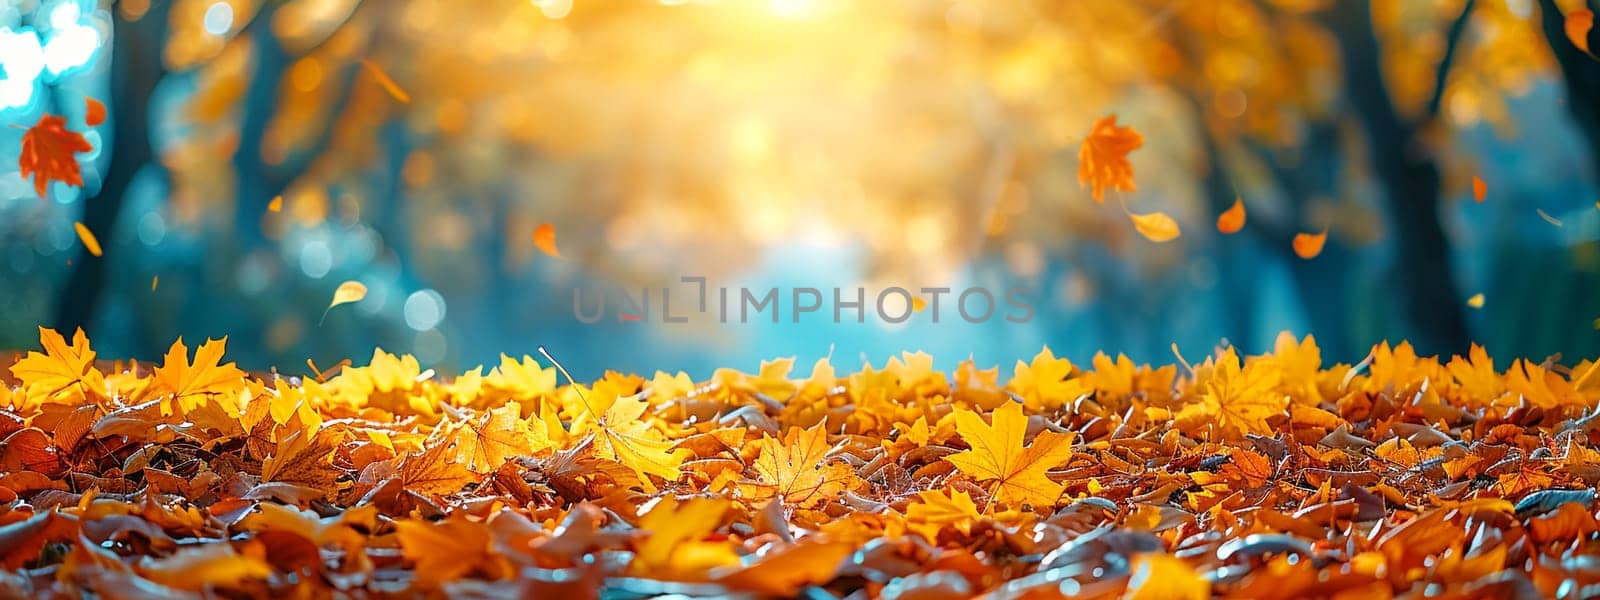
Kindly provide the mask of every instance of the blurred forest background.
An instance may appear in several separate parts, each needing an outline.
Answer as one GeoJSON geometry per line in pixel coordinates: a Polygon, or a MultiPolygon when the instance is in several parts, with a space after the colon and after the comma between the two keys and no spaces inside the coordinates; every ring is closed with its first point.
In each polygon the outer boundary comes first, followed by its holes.
{"type": "Polygon", "coordinates": [[[155,358],[176,337],[230,336],[229,356],[251,369],[366,359],[376,345],[447,372],[548,346],[576,372],[747,369],[772,356],[880,361],[899,350],[929,350],[945,369],[970,355],[986,366],[1032,356],[1043,343],[1079,362],[1102,350],[1165,363],[1173,341],[1196,356],[1224,339],[1250,352],[1269,350],[1278,330],[1315,334],[1327,361],[1358,362],[1376,340],[1410,338],[1424,353],[1462,353],[1471,339],[1501,356],[1600,355],[1600,64],[1566,39],[1562,14],[1586,8],[1580,0],[147,0],[0,0],[0,124],[0,208],[0,348],[34,348],[39,324],[87,328],[101,356],[155,358]],[[661,286],[689,274],[709,277],[712,286],[1032,287],[1039,314],[1030,322],[867,324],[578,323],[571,308],[575,285],[661,286]],[[1135,235],[1115,199],[1098,206],[1076,180],[1076,151],[1093,120],[1111,112],[1146,135],[1133,159],[1140,189],[1121,198],[1132,211],[1166,210],[1182,223],[1183,237],[1157,245],[1135,235]],[[54,183],[42,199],[16,170],[21,134],[45,113],[61,114],[90,140],[82,189],[54,183]],[[318,320],[336,285],[352,278],[369,286],[367,298],[318,320]],[[1223,237],[1212,223],[1238,197],[1250,210],[1245,231],[1223,237]],[[1294,234],[1327,229],[1322,255],[1303,261],[1289,249],[1294,234]],[[539,254],[529,234],[544,221],[556,226],[562,258],[539,254]],[[106,247],[102,258],[85,255],[72,224],[82,220],[106,247]],[[84,96],[104,101],[111,117],[96,128],[84,125],[84,96]],[[1487,184],[1486,200],[1474,203],[1473,177],[1487,184]]]}

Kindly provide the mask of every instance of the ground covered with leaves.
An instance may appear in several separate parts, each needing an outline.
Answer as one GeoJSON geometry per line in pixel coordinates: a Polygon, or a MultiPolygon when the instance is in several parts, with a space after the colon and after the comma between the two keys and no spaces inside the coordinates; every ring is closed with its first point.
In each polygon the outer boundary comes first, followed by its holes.
{"type": "Polygon", "coordinates": [[[1273,354],[1247,357],[1221,347],[1203,361],[1154,368],[1104,356],[1079,366],[1045,352],[1016,365],[1008,380],[968,362],[945,374],[920,352],[846,374],[822,360],[801,376],[789,360],[768,361],[754,374],[720,369],[707,382],[661,372],[651,378],[611,373],[589,385],[564,385],[555,366],[525,356],[442,381],[411,358],[376,352],[369,365],[289,374],[248,375],[223,359],[225,340],[206,341],[191,355],[180,339],[159,366],[98,361],[86,338],[41,330],[42,350],[16,360],[0,401],[0,590],[14,596],[225,597],[303,596],[644,597],[664,594],[943,599],[989,594],[999,597],[1592,597],[1600,593],[1600,531],[1593,487],[1600,476],[1600,382],[1595,363],[1513,362],[1502,372],[1482,350],[1444,360],[1416,356],[1410,345],[1380,345],[1358,365],[1325,364],[1313,340],[1282,336],[1273,354]]]}

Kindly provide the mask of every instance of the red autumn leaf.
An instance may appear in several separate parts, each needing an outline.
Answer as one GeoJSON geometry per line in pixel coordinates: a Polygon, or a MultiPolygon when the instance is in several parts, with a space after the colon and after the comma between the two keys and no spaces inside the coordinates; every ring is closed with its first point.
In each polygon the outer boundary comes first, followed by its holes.
{"type": "Polygon", "coordinates": [[[18,167],[23,178],[33,177],[35,190],[41,197],[46,194],[49,182],[53,180],[81,187],[83,183],[75,154],[91,151],[92,147],[81,134],[66,129],[66,118],[56,115],[46,114],[23,135],[18,167]]]}

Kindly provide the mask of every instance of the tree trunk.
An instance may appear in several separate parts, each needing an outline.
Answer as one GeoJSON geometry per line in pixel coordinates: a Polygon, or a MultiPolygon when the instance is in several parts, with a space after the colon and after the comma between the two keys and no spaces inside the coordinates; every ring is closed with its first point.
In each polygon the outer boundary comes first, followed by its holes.
{"type": "MultiPolygon", "coordinates": [[[[131,184],[141,169],[151,162],[153,154],[149,138],[150,100],[156,86],[164,75],[162,52],[171,2],[157,2],[140,20],[130,22],[118,16],[115,21],[111,51],[111,108],[114,112],[109,169],[97,194],[85,202],[83,223],[98,239],[110,241],[113,237],[131,184]]],[[[58,299],[54,325],[57,330],[65,332],[88,326],[103,299],[108,273],[108,258],[84,256],[74,263],[74,268],[58,299]]]]}
{"type": "Polygon", "coordinates": [[[1438,218],[1441,176],[1435,160],[1419,140],[1417,125],[1399,116],[1385,85],[1377,37],[1371,22],[1370,0],[1338,0],[1327,14],[1331,32],[1338,38],[1344,69],[1346,95],[1365,132],[1379,183],[1384,189],[1389,216],[1395,232],[1397,250],[1394,281],[1412,331],[1411,339],[1420,352],[1445,354],[1466,352],[1468,339],[1460,294],[1451,267],[1450,246],[1438,218]]]}
{"type": "MultiPolygon", "coordinates": [[[[1566,37],[1564,15],[1553,0],[1540,0],[1542,28],[1561,71],[1567,91],[1566,106],[1581,131],[1590,149],[1593,176],[1600,180],[1600,61],[1582,52],[1566,37]]],[[[1584,5],[1591,9],[1600,8],[1594,1],[1586,1],[1584,5]]],[[[1590,48],[1600,48],[1600,45],[1591,44],[1590,48]]],[[[1595,40],[1592,30],[1589,39],[1595,40]]]]}

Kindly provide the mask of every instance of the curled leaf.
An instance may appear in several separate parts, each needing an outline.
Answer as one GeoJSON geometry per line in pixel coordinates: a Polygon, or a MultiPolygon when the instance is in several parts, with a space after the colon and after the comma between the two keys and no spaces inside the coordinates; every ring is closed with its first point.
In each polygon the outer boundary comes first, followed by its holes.
{"type": "Polygon", "coordinates": [[[74,222],[74,227],[78,236],[88,252],[92,255],[98,257],[102,255],[102,249],[95,235],[81,222],[74,222]]]}
{"type": "Polygon", "coordinates": [[[409,94],[402,88],[383,70],[374,63],[362,58],[361,63],[377,82],[389,95],[402,104],[408,104],[411,99],[409,94]]]}
{"type": "Polygon", "coordinates": [[[106,108],[104,104],[93,98],[85,97],[85,103],[86,107],[85,114],[85,121],[88,126],[97,126],[103,123],[106,118],[106,108]]]}
{"type": "Polygon", "coordinates": [[[554,226],[549,223],[543,223],[536,227],[532,237],[534,245],[545,254],[554,257],[560,257],[556,242],[556,234],[554,226]]]}
{"type": "Polygon", "coordinates": [[[360,301],[367,295],[367,287],[359,281],[349,280],[340,284],[336,290],[328,307],[329,308],[342,304],[360,301]]]}
{"type": "Polygon", "coordinates": [[[1230,235],[1239,232],[1245,225],[1247,218],[1246,210],[1241,198],[1236,198],[1235,203],[1228,209],[1219,215],[1216,222],[1216,226],[1219,232],[1226,235],[1230,235]]]}
{"type": "Polygon", "coordinates": [[[1325,230],[1318,233],[1300,233],[1293,238],[1292,245],[1294,251],[1300,258],[1308,260],[1314,258],[1320,254],[1326,242],[1327,232],[1325,230]]]}
{"type": "Polygon", "coordinates": [[[1130,218],[1138,232],[1150,241],[1160,243],[1170,241],[1180,236],[1180,229],[1175,220],[1163,212],[1153,212],[1144,214],[1129,213],[1130,218]]]}
{"type": "Polygon", "coordinates": [[[1573,45],[1587,54],[1591,52],[1589,46],[1588,37],[1594,22],[1594,14],[1591,10],[1581,9],[1568,12],[1565,17],[1564,27],[1566,35],[1573,45]]]}

